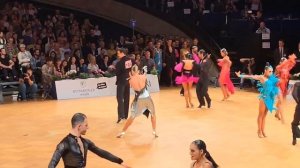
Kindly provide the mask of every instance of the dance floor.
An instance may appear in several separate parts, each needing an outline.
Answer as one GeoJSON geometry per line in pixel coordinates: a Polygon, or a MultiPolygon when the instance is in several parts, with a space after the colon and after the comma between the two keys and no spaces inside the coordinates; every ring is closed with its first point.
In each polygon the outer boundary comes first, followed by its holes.
{"type": "MultiPolygon", "coordinates": [[[[191,163],[189,152],[189,146],[192,141],[198,139],[204,140],[211,155],[222,168],[299,168],[300,148],[300,142],[295,146],[291,145],[292,138],[290,125],[294,112],[295,104],[294,100],[289,100],[283,105],[287,123],[283,124],[275,118],[273,114],[268,113],[266,124],[266,130],[267,138],[258,138],[256,133],[257,129],[256,119],[258,111],[258,93],[237,90],[236,94],[230,97],[229,101],[221,102],[222,96],[219,88],[210,88],[209,92],[212,98],[212,109],[185,108],[184,97],[179,96],[179,88],[164,88],[158,93],[151,94],[156,106],[158,139],[153,139],[150,120],[144,117],[138,117],[122,139],[115,138],[124,124],[116,124],[117,114],[117,103],[115,97],[104,97],[56,101],[56,100],[21,102],[12,102],[0,105],[0,135],[0,168],[43,168],[47,166],[57,145],[63,137],[67,135],[71,127],[70,122],[72,115],[77,112],[82,112],[87,115],[90,128],[85,137],[90,139],[101,148],[107,150],[123,159],[126,163],[134,168],[189,168],[191,163]]],[[[117,168],[121,166],[100,158],[91,152],[88,152],[87,168],[117,168]]],[[[195,91],[193,98],[194,105],[198,106],[195,91]]],[[[63,167],[62,159],[57,167],[63,167]]]]}

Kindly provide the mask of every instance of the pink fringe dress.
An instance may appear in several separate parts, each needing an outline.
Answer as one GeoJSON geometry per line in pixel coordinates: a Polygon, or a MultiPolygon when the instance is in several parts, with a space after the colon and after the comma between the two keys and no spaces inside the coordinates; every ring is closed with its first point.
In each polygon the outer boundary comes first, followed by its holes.
{"type": "MultiPolygon", "coordinates": [[[[185,70],[184,67],[184,62],[180,62],[182,63],[177,64],[174,69],[178,72],[181,72],[181,76],[177,76],[175,79],[176,84],[188,83],[189,82],[197,83],[199,79],[199,77],[194,77],[192,72],[194,71],[192,70],[185,70]]],[[[195,63],[194,61],[193,64],[195,63]]]]}

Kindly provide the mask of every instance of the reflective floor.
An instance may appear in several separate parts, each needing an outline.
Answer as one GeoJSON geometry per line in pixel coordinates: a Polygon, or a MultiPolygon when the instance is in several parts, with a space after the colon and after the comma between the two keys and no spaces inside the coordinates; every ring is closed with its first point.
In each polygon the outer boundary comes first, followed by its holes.
{"type": "MultiPolygon", "coordinates": [[[[70,119],[75,112],[82,112],[87,115],[90,128],[85,137],[90,139],[101,148],[109,151],[125,160],[125,162],[134,168],[186,168],[190,167],[189,145],[193,140],[200,139],[204,140],[211,155],[222,168],[243,168],[247,167],[266,168],[299,168],[300,142],[295,146],[291,145],[291,132],[290,123],[293,116],[295,105],[294,100],[287,100],[284,106],[284,110],[287,124],[283,124],[275,118],[273,114],[267,114],[266,129],[267,138],[258,138],[256,133],[257,129],[256,120],[258,109],[258,93],[237,90],[236,94],[230,97],[229,101],[221,102],[222,96],[219,88],[210,88],[209,92],[213,100],[211,109],[185,108],[184,97],[179,96],[179,88],[163,88],[160,93],[151,94],[156,106],[158,139],[153,139],[150,120],[142,116],[137,118],[127,132],[124,138],[120,139],[114,138],[122,128],[123,124],[116,124],[117,114],[117,103],[115,97],[104,97],[84,99],[63,100],[59,101],[54,100],[23,102],[12,102],[0,105],[0,135],[0,168],[43,168],[47,166],[57,144],[71,130],[70,119]]],[[[87,168],[117,168],[121,166],[100,158],[89,151],[87,164],[87,168]]],[[[198,106],[195,92],[193,96],[195,106],[198,106]]],[[[58,167],[64,167],[61,159],[58,167]]]]}

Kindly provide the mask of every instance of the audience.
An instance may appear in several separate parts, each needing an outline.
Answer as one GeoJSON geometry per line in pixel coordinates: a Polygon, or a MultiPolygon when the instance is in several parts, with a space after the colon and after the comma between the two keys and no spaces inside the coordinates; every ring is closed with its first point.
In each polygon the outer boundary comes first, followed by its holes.
{"type": "MultiPolygon", "coordinates": [[[[101,29],[101,25],[95,24],[95,21],[86,17],[82,19],[72,13],[67,14],[59,10],[53,10],[42,16],[40,8],[43,8],[35,4],[25,2],[9,1],[0,12],[0,50],[1,48],[0,71],[2,80],[17,80],[24,77],[28,70],[32,72],[38,86],[47,91],[52,86],[53,77],[67,78],[66,73],[71,70],[76,71],[78,75],[81,73],[86,73],[95,74],[95,72],[100,73],[105,75],[105,72],[113,73],[117,62],[116,51],[116,47],[124,47],[128,48],[127,55],[131,55],[139,67],[147,66],[148,73],[154,70],[158,71],[160,83],[170,86],[174,83],[174,78],[173,67],[179,62],[183,52],[187,51],[191,52],[192,47],[195,46],[199,49],[203,47],[199,43],[197,38],[192,40],[180,37],[167,37],[162,35],[148,36],[137,34],[131,37],[127,36],[121,36],[117,39],[113,39],[101,29]]],[[[257,14],[252,18],[261,25],[255,33],[270,33],[270,31],[265,25],[262,18],[261,8],[262,6],[260,0],[251,0],[244,4],[235,0],[221,0],[209,1],[207,0],[177,1],[162,0],[157,3],[149,3],[144,5],[149,8],[153,8],[174,16],[174,9],[182,11],[185,8],[191,8],[193,20],[197,21],[209,11],[211,13],[221,13],[234,14],[246,9],[252,10],[257,14]],[[173,2],[173,5],[167,2],[173,2]]],[[[140,4],[146,1],[132,0],[140,4]]],[[[277,58],[276,51],[274,57],[277,58]]]]}

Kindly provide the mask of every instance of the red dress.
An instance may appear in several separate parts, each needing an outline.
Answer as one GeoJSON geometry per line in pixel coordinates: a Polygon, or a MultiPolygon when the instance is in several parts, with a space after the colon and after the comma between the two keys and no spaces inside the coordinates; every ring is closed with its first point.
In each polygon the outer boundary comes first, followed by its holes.
{"type": "Polygon", "coordinates": [[[219,77],[219,82],[221,85],[225,85],[230,93],[233,94],[234,92],[235,91],[234,86],[230,78],[230,72],[231,62],[227,61],[229,60],[224,59],[220,59],[218,60],[218,64],[221,68],[221,71],[219,77]]]}
{"type": "Polygon", "coordinates": [[[284,97],[286,96],[288,92],[287,87],[290,75],[290,70],[295,66],[296,62],[296,58],[292,57],[278,65],[276,68],[277,75],[279,79],[280,79],[278,83],[278,87],[279,87],[281,92],[284,97]]]}

